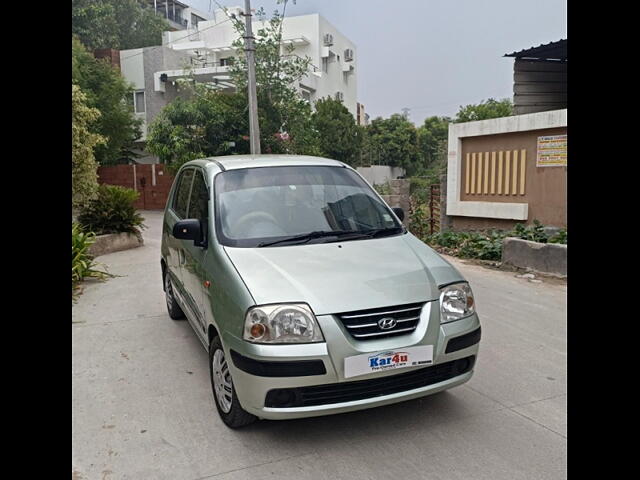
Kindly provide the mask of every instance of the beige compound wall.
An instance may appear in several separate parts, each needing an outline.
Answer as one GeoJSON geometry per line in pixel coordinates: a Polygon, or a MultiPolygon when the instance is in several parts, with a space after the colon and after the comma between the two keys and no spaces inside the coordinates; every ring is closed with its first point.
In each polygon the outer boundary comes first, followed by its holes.
{"type": "MultiPolygon", "coordinates": [[[[460,201],[519,203],[528,203],[528,217],[525,223],[532,223],[535,218],[546,225],[566,226],[567,218],[567,182],[567,167],[542,167],[536,166],[538,136],[567,135],[567,127],[562,127],[461,138],[460,201]]],[[[510,228],[518,221],[513,220],[455,216],[450,218],[453,230],[495,228],[510,228]]]]}

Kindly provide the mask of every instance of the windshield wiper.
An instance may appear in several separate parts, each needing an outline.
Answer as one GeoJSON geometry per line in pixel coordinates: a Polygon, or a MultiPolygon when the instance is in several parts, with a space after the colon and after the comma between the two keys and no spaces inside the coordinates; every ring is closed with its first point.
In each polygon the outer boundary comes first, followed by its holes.
{"type": "Polygon", "coordinates": [[[282,238],[282,239],[269,242],[262,242],[257,245],[257,247],[264,247],[273,245],[285,242],[297,242],[304,243],[317,238],[348,235],[360,233],[356,231],[342,230],[337,230],[335,231],[313,231],[308,233],[282,238]]]}
{"type": "Polygon", "coordinates": [[[389,228],[383,228],[375,229],[360,231],[353,231],[348,233],[352,234],[346,238],[341,237],[338,241],[350,240],[354,239],[365,238],[372,238],[400,233],[404,231],[403,227],[391,227],[389,228]]]}
{"type": "Polygon", "coordinates": [[[354,230],[319,231],[314,231],[300,235],[292,236],[269,242],[262,242],[257,245],[257,247],[264,247],[286,242],[294,242],[305,243],[313,239],[325,237],[339,237],[336,241],[357,239],[360,238],[374,238],[380,236],[389,235],[403,231],[403,227],[393,227],[391,228],[382,228],[362,231],[354,230]]]}

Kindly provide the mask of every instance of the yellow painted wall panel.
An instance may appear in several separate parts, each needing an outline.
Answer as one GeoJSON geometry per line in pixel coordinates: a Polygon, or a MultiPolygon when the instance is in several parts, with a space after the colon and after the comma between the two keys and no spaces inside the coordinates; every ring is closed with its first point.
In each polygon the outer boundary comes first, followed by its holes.
{"type": "Polygon", "coordinates": [[[505,188],[504,192],[506,196],[509,194],[510,175],[511,157],[511,151],[506,151],[505,154],[505,188]]]}
{"type": "Polygon", "coordinates": [[[483,194],[488,194],[488,190],[489,168],[489,152],[485,152],[484,157],[484,177],[483,190],[483,194]]]}
{"type": "Polygon", "coordinates": [[[525,193],[525,186],[526,158],[526,150],[522,148],[521,152],[520,165],[520,192],[519,190],[520,195],[524,195],[525,193]]]}
{"type": "Polygon", "coordinates": [[[465,171],[465,194],[469,194],[470,186],[469,181],[470,183],[470,154],[468,153],[466,154],[465,171]]]}
{"type": "Polygon", "coordinates": [[[490,192],[492,195],[495,194],[495,178],[496,170],[495,172],[496,162],[496,152],[494,151],[495,152],[491,152],[491,183],[490,192]]]}
{"type": "Polygon", "coordinates": [[[502,194],[503,178],[503,151],[499,151],[498,154],[498,166],[497,183],[498,185],[497,194],[500,195],[502,194]]]}
{"type": "Polygon", "coordinates": [[[482,192],[482,176],[483,156],[481,152],[479,152],[478,155],[477,179],[477,194],[481,194],[482,192]]]}
{"type": "Polygon", "coordinates": [[[475,179],[476,159],[476,154],[472,152],[471,157],[471,184],[470,193],[473,194],[475,193],[475,179]]]}
{"type": "Polygon", "coordinates": [[[512,188],[511,192],[512,196],[517,194],[517,177],[518,155],[518,151],[514,149],[513,154],[513,161],[512,182],[512,188]]]}

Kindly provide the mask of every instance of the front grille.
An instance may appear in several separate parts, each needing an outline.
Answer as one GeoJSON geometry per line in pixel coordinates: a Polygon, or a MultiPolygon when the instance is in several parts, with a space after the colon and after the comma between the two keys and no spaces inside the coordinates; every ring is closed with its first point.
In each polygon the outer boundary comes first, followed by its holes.
{"type": "Polygon", "coordinates": [[[365,380],[294,388],[268,390],[265,400],[265,407],[281,408],[313,406],[331,404],[373,398],[411,390],[438,383],[455,377],[472,370],[475,362],[475,355],[465,358],[415,370],[401,374],[365,380]]]}
{"type": "Polygon", "coordinates": [[[342,313],[337,315],[351,335],[358,340],[378,339],[397,335],[408,334],[414,331],[418,324],[422,307],[425,303],[415,303],[404,305],[364,310],[342,313]],[[396,323],[392,328],[382,329],[378,322],[386,318],[392,318],[396,323]]]}

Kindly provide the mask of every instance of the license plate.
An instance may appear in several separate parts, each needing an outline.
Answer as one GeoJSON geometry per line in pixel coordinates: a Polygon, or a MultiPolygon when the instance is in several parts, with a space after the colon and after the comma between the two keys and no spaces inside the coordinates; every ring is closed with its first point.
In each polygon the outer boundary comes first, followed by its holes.
{"type": "Polygon", "coordinates": [[[371,373],[417,366],[427,366],[433,363],[433,345],[427,345],[425,346],[417,346],[379,352],[375,352],[354,356],[348,357],[344,359],[344,376],[347,378],[371,373]]]}

